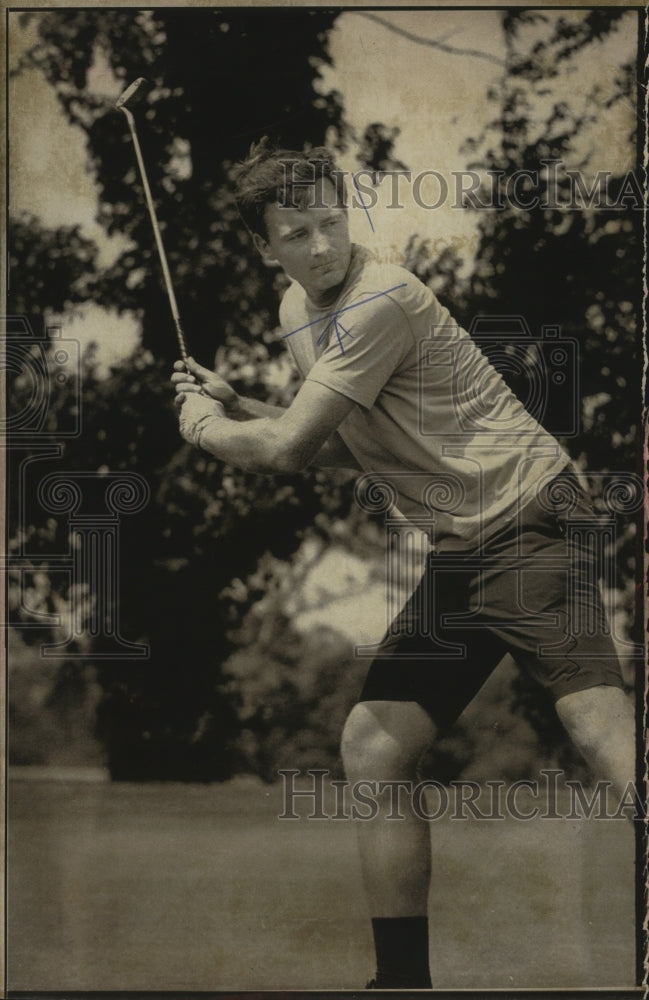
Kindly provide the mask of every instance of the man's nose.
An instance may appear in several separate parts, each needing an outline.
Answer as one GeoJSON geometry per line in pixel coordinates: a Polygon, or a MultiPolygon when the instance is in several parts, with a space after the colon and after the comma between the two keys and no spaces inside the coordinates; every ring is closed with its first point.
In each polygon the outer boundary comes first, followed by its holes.
{"type": "Polygon", "coordinates": [[[328,250],[328,242],[325,234],[319,232],[315,232],[312,238],[311,245],[311,252],[313,256],[320,256],[328,250]]]}

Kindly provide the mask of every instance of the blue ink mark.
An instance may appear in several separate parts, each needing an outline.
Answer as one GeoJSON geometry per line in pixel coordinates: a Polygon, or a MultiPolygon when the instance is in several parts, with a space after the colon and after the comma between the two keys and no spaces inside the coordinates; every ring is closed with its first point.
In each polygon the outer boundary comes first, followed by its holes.
{"type": "Polygon", "coordinates": [[[323,343],[332,325],[342,354],[345,353],[339,328],[351,339],[355,338],[342,324],[339,318],[343,313],[368,303],[376,299],[390,294],[401,288],[406,287],[405,281],[383,292],[377,293],[359,301],[332,312],[283,335],[281,339],[286,339],[296,333],[301,332],[319,323],[324,322],[325,326],[317,341],[318,347],[323,343]]]}
{"type": "Polygon", "coordinates": [[[341,329],[345,335],[351,339],[354,339],[353,335],[343,326],[338,319],[336,314],[334,314],[333,318],[326,326],[316,342],[319,347],[322,344],[332,326],[335,332],[342,355],[345,353],[340,332],[341,329]]]}
{"type": "Polygon", "coordinates": [[[360,201],[360,203],[364,210],[370,225],[372,231],[374,234],[375,230],[371,218],[369,211],[363,199],[359,188],[357,182],[356,175],[352,174],[352,179],[360,201]]]}
{"type": "Polygon", "coordinates": [[[341,354],[345,353],[339,326],[337,319],[334,319],[334,327],[336,334],[341,354]]]}

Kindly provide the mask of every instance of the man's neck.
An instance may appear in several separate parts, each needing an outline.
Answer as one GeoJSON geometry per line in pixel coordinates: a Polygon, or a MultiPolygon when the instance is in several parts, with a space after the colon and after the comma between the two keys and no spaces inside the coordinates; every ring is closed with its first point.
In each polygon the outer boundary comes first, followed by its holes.
{"type": "Polygon", "coordinates": [[[312,296],[307,292],[307,298],[310,304],[319,309],[327,308],[335,303],[339,297],[340,293],[346,282],[348,271],[343,281],[317,296],[312,296]]]}
{"type": "Polygon", "coordinates": [[[314,296],[305,290],[308,302],[316,308],[321,309],[327,308],[333,305],[338,299],[342,290],[346,284],[355,260],[355,249],[353,245],[347,270],[343,279],[340,283],[325,291],[317,296],[314,296]]]}

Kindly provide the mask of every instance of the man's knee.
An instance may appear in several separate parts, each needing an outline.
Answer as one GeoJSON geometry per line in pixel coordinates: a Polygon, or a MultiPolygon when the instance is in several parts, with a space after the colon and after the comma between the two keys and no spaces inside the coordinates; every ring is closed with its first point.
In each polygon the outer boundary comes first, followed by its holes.
{"type": "Polygon", "coordinates": [[[342,731],[341,752],[347,777],[351,780],[392,780],[396,778],[413,776],[421,756],[429,747],[435,735],[434,727],[429,717],[417,704],[409,702],[361,702],[353,708],[342,731]]]}
{"type": "Polygon", "coordinates": [[[352,774],[355,779],[369,766],[373,766],[375,756],[380,746],[380,735],[376,721],[363,704],[358,704],[351,711],[344,725],[341,740],[341,753],[345,772],[349,778],[352,774]]]}

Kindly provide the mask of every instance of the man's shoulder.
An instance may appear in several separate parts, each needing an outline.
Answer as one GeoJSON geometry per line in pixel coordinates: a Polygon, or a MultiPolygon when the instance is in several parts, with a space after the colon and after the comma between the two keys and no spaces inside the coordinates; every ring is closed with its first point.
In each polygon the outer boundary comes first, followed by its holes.
{"type": "Polygon", "coordinates": [[[392,262],[379,260],[364,248],[359,248],[362,253],[357,271],[345,292],[346,303],[359,303],[366,302],[374,307],[372,311],[383,308],[387,311],[396,307],[409,318],[426,315],[431,322],[435,321],[439,305],[433,292],[418,277],[401,265],[392,262]]]}
{"type": "Polygon", "coordinates": [[[415,275],[404,267],[393,262],[380,260],[364,247],[358,247],[359,266],[352,282],[347,290],[348,294],[373,294],[388,295],[401,305],[414,301],[418,303],[432,303],[435,298],[432,291],[415,275]]]}

